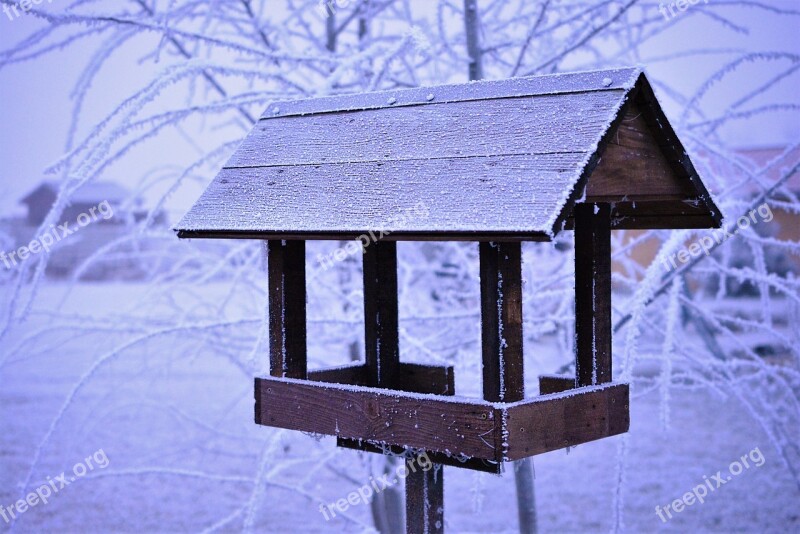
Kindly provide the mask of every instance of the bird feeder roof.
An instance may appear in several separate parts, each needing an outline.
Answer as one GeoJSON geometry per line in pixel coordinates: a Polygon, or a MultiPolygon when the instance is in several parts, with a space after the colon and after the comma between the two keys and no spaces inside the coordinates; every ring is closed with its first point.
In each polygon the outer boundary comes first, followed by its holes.
{"type": "Polygon", "coordinates": [[[277,102],[271,104],[217,176],[176,227],[179,238],[346,239],[381,230],[384,240],[549,240],[572,223],[572,209],[577,202],[611,202],[613,228],[707,228],[720,226],[721,215],[658,103],[644,73],[638,68],[620,69],[528,77],[277,102]]]}

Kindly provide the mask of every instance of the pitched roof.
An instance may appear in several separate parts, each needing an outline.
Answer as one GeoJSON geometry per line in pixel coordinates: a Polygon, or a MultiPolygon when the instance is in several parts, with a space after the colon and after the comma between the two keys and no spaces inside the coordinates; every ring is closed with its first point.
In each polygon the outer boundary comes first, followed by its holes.
{"type": "Polygon", "coordinates": [[[550,239],[568,224],[576,201],[615,201],[614,222],[618,228],[665,228],[718,226],[720,215],[659,106],[642,71],[628,68],[327,97],[272,104],[205,192],[176,227],[179,237],[305,238],[349,238],[374,230],[386,230],[389,239],[550,239]]]}

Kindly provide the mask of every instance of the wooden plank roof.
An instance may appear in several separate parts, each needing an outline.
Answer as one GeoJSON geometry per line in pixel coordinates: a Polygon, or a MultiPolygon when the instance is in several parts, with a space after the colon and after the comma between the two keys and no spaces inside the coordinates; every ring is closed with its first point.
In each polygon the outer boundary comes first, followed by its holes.
{"type": "Polygon", "coordinates": [[[176,227],[179,237],[223,237],[289,239],[345,239],[380,230],[386,239],[515,239],[548,240],[570,224],[573,204],[583,201],[614,202],[613,222],[617,228],[691,228],[719,226],[720,214],[664,115],[643,73],[636,67],[306,99],[272,104],[204,193],[176,227]]]}

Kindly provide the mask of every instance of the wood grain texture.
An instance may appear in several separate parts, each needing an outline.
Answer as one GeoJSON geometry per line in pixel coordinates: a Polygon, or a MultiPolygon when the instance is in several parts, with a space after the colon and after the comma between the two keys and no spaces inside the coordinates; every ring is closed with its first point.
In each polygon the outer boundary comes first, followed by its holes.
{"type": "Polygon", "coordinates": [[[317,382],[345,384],[364,386],[368,385],[368,375],[366,366],[362,363],[355,363],[336,367],[312,370],[308,371],[308,379],[317,382]]]}
{"type": "Polygon", "coordinates": [[[575,208],[575,279],[576,377],[578,386],[588,386],[610,382],[612,369],[611,278],[610,221],[610,206],[604,202],[596,204],[578,204],[575,208]]]}
{"type": "Polygon", "coordinates": [[[392,389],[417,393],[443,395],[455,395],[454,368],[451,366],[441,366],[401,362],[397,368],[392,383],[392,389]]]}
{"type": "MultiPolygon", "coordinates": [[[[705,204],[699,200],[642,200],[634,202],[616,202],[612,204],[611,221],[612,229],[697,228],[713,228],[716,223],[705,204]]],[[[574,215],[566,220],[565,229],[570,230],[574,229],[574,215]]]]}
{"type": "Polygon", "coordinates": [[[495,232],[500,237],[513,234],[533,239],[544,238],[559,210],[559,204],[583,158],[583,154],[550,154],[539,156],[524,156],[467,158],[235,169],[223,169],[181,223],[183,236],[240,235],[286,234],[333,238],[370,236],[370,231],[383,241],[428,234],[447,236],[460,234],[471,239],[478,235],[495,232]]]}
{"type": "MultiPolygon", "coordinates": [[[[452,366],[439,366],[400,362],[391,378],[390,389],[400,391],[418,393],[450,396],[455,394],[454,371],[452,366]]],[[[487,461],[482,459],[455,457],[433,451],[426,451],[433,462],[463,468],[493,473],[499,473],[501,469],[501,463],[487,461]]],[[[364,440],[356,440],[338,437],[337,446],[375,453],[384,453],[388,450],[395,454],[404,454],[408,449],[398,446],[376,445],[364,440]]],[[[323,375],[327,378],[338,378],[326,381],[346,384],[367,385],[367,367],[363,364],[357,364],[360,372],[356,374],[341,368],[343,372],[333,369],[331,373],[323,375]],[[348,382],[352,377],[359,381],[348,382]]],[[[309,378],[313,380],[317,375],[309,372],[309,378]]]]}
{"type": "Polygon", "coordinates": [[[480,242],[479,247],[481,303],[483,386],[483,399],[493,402],[511,402],[524,398],[521,256],[521,247],[519,243],[504,243],[480,242]]]}
{"type": "Polygon", "coordinates": [[[566,393],[538,397],[539,402],[528,401],[510,406],[505,411],[505,423],[508,433],[508,448],[505,455],[507,460],[511,461],[627,432],[630,423],[629,410],[629,388],[627,384],[613,384],[584,391],[577,389],[566,393]]]}
{"type": "Polygon", "coordinates": [[[576,379],[572,376],[541,375],[539,378],[539,394],[542,395],[558,393],[576,388],[576,379]]]}
{"type": "Polygon", "coordinates": [[[256,422],[263,425],[348,438],[352,441],[363,440],[373,446],[382,445],[426,450],[455,457],[482,459],[491,462],[511,461],[625,432],[629,424],[628,385],[614,383],[536,397],[513,403],[495,403],[457,397],[423,396],[374,388],[333,386],[304,380],[264,377],[255,380],[256,422]]]}
{"type": "Polygon", "coordinates": [[[180,238],[349,239],[381,230],[386,240],[549,240],[563,228],[578,200],[630,203],[631,214],[614,219],[614,228],[681,228],[718,227],[722,217],[663,113],[645,76],[633,69],[530,79],[449,86],[428,102],[429,89],[414,89],[387,98],[395,103],[382,102],[390,92],[288,103],[267,119],[261,120],[209,187],[175,228],[180,238]],[[644,201],[696,202],[701,207],[696,217],[686,218],[672,211],[653,217],[644,201]]]}
{"type": "Polygon", "coordinates": [[[255,127],[225,166],[226,168],[392,161],[579,152],[584,153],[598,138],[610,121],[611,111],[620,105],[625,95],[623,91],[604,92],[460,102],[446,105],[412,107],[323,114],[263,121],[255,127]]]}
{"type": "MultiPolygon", "coordinates": [[[[503,466],[502,462],[478,458],[456,457],[442,453],[429,450],[425,452],[433,463],[445,465],[458,468],[495,474],[499,474],[503,471],[503,466]]],[[[395,455],[406,455],[410,450],[404,447],[373,444],[367,441],[342,438],[337,438],[337,446],[371,453],[384,454],[388,452],[395,455]]]]}
{"type": "Polygon", "coordinates": [[[677,175],[686,177],[696,192],[694,197],[701,201],[710,217],[714,222],[712,227],[717,228],[721,227],[722,216],[720,211],[700,177],[689,155],[663,111],[648,80],[644,75],[637,81],[635,94],[637,106],[642,110],[644,120],[656,138],[673,170],[677,175]]]}
{"type": "Polygon", "coordinates": [[[335,386],[302,380],[267,378],[256,378],[256,393],[260,412],[256,414],[257,422],[263,425],[380,443],[487,459],[500,459],[499,431],[494,419],[497,410],[491,404],[471,402],[465,399],[452,400],[442,396],[425,396],[382,389],[351,386],[335,386]]]}
{"type": "Polygon", "coordinates": [[[588,183],[586,191],[586,202],[618,201],[622,197],[632,201],[651,199],[660,200],[683,200],[697,197],[698,193],[688,179],[675,173],[646,121],[639,106],[633,104],[628,109],[622,122],[614,133],[588,183]]]}
{"type": "Polygon", "coordinates": [[[438,104],[467,101],[555,94],[562,94],[597,91],[629,90],[636,82],[641,72],[638,68],[623,68],[607,70],[512,78],[504,80],[490,80],[466,83],[343,95],[277,102],[269,106],[261,118],[266,120],[289,116],[305,116],[322,113],[438,104]]]}
{"type": "Polygon", "coordinates": [[[272,240],[267,243],[268,253],[268,299],[270,366],[271,376],[298,378],[306,378],[307,367],[306,324],[305,245],[305,241],[288,241],[272,240]]]}
{"type": "MultiPolygon", "coordinates": [[[[390,377],[389,389],[400,391],[426,394],[447,395],[454,395],[454,374],[452,366],[442,366],[400,362],[390,377]]],[[[319,382],[368,386],[371,380],[367,365],[363,363],[357,363],[331,368],[308,371],[308,379],[319,382]]]]}

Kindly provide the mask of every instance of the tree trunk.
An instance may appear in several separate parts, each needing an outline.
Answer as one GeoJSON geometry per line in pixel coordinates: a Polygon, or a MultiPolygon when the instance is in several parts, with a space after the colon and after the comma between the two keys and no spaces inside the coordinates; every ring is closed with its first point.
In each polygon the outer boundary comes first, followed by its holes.
{"type": "Polygon", "coordinates": [[[482,61],[482,50],[480,40],[480,27],[479,14],[477,0],[464,0],[465,24],[465,31],[467,50],[470,59],[469,66],[469,80],[478,80],[483,78],[482,61]]]}

